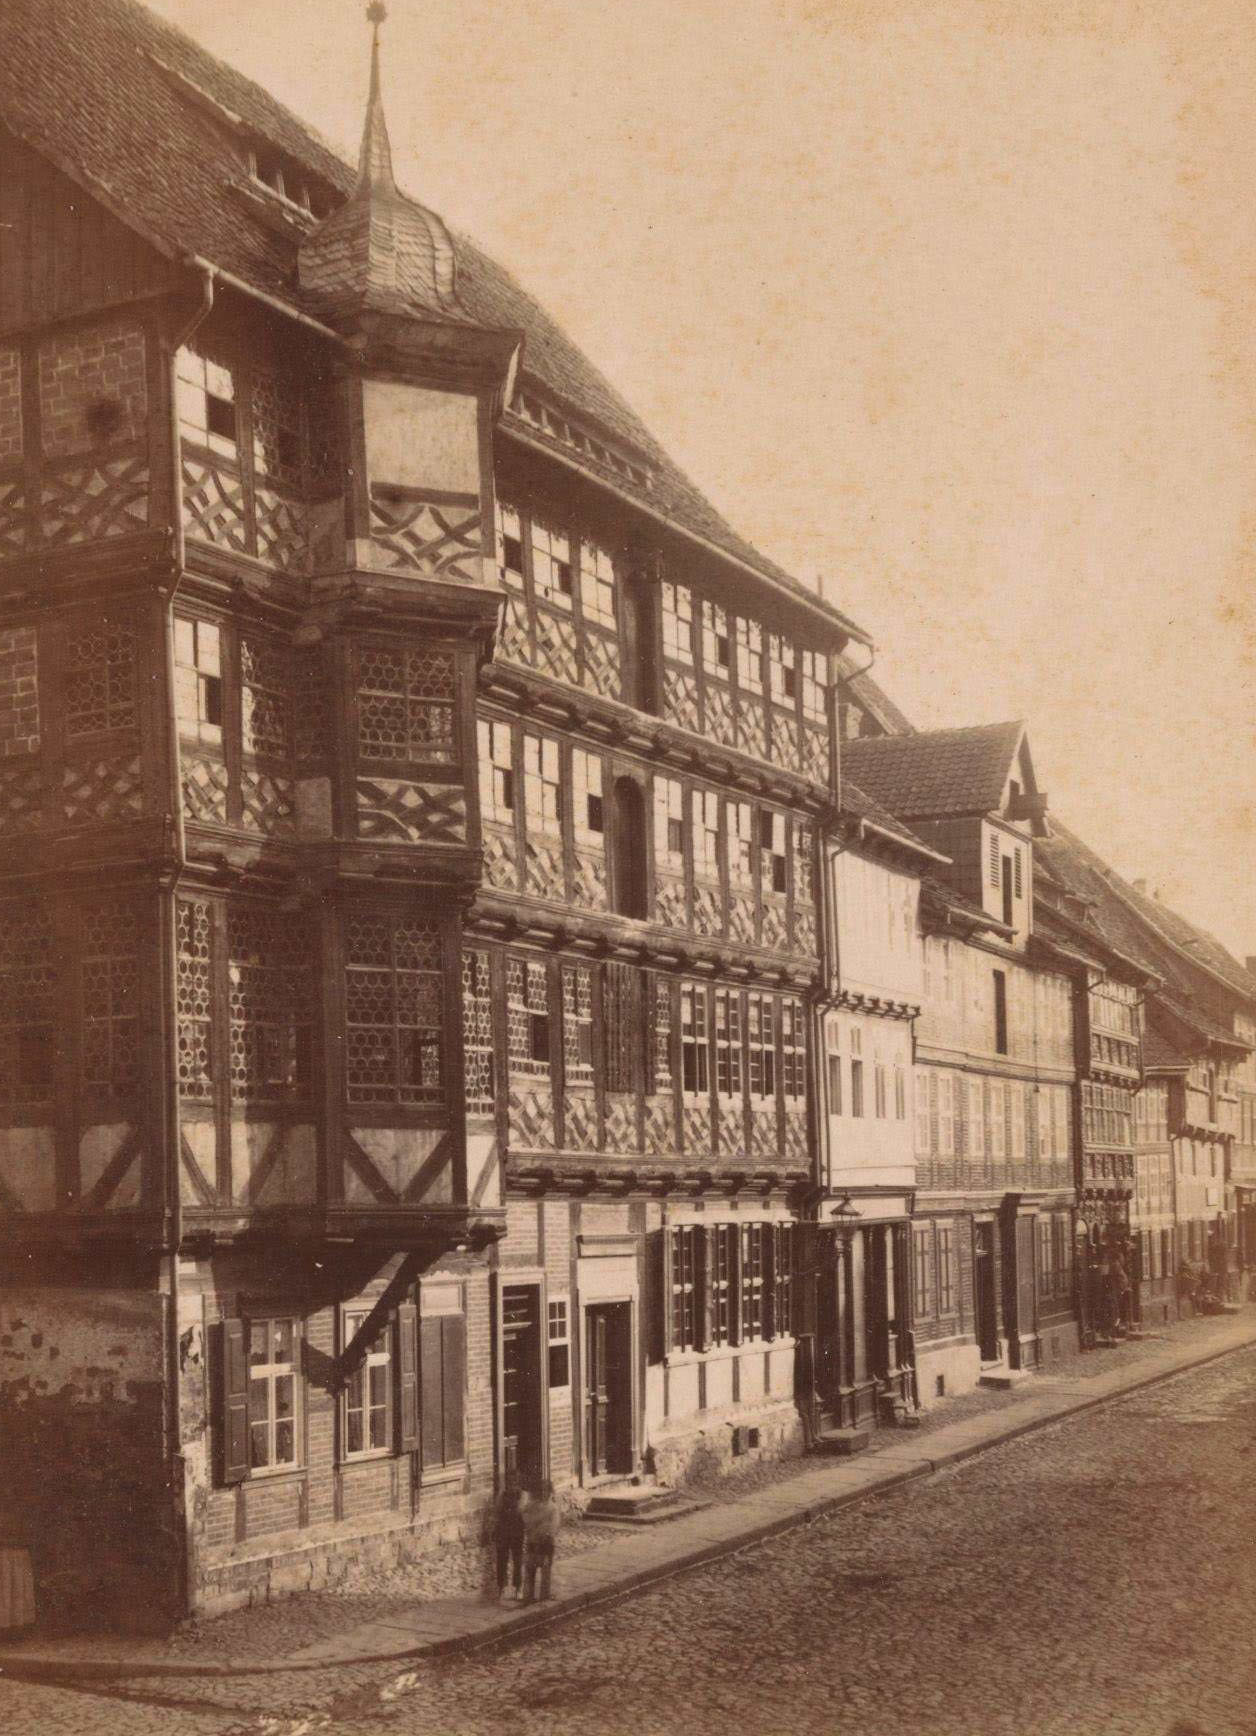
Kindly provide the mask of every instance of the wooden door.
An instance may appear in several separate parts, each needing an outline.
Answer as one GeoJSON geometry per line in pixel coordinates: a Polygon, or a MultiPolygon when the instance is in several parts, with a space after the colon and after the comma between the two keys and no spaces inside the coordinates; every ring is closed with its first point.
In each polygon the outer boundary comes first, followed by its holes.
{"type": "Polygon", "coordinates": [[[586,1464],[590,1475],[627,1474],[632,1470],[631,1332],[631,1303],[623,1302],[594,1305],[586,1309],[585,1361],[586,1433],[586,1464]]]}
{"type": "Polygon", "coordinates": [[[502,1299],[502,1471],[516,1471],[524,1481],[545,1474],[542,1459],[543,1437],[542,1427],[539,1287],[535,1285],[506,1286],[502,1299]]]}
{"type": "Polygon", "coordinates": [[[974,1247],[974,1298],[976,1334],[982,1362],[996,1362],[999,1357],[999,1344],[996,1291],[997,1277],[995,1266],[994,1226],[992,1222],[976,1222],[973,1227],[974,1247]]]}

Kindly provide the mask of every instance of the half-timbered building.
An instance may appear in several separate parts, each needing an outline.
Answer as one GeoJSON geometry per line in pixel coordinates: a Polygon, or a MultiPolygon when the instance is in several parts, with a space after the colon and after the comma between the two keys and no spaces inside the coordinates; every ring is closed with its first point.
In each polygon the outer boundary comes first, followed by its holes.
{"type": "Polygon", "coordinates": [[[670,1478],[796,1443],[794,1236],[812,1181],[809,1018],[818,981],[817,826],[836,789],[834,662],[860,631],[735,535],[553,323],[499,268],[396,186],[375,45],[359,165],[349,169],[267,95],[130,0],[13,1],[0,26],[0,808],[6,835],[0,903],[0,1377],[9,1491],[28,1506],[47,1598],[158,1618],[326,1582],[364,1552],[385,1559],[474,1531],[496,1478],[510,1465],[579,1490],[654,1471],[670,1478]]]}

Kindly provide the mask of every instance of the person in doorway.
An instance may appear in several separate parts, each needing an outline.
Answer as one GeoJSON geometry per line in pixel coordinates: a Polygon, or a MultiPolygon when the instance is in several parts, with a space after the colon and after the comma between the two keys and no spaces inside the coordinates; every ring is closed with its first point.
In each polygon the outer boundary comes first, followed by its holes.
{"type": "Polygon", "coordinates": [[[531,1604],[537,1596],[536,1581],[539,1572],[540,1582],[539,1598],[544,1601],[551,1597],[551,1575],[560,1516],[552,1485],[549,1481],[538,1481],[521,1509],[524,1532],[524,1591],[522,1603],[531,1604]]]}
{"type": "Polygon", "coordinates": [[[524,1528],[521,1508],[522,1490],[517,1472],[509,1470],[505,1475],[503,1487],[497,1498],[494,1511],[493,1538],[496,1554],[496,1582],[498,1599],[505,1597],[508,1571],[514,1598],[519,1599],[521,1592],[524,1528]]]}

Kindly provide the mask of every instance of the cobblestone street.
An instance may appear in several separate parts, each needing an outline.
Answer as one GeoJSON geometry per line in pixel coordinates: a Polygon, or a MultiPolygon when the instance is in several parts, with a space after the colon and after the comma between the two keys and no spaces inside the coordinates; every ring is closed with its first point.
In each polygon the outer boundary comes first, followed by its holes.
{"type": "Polygon", "coordinates": [[[10,1683],[0,1689],[0,1723],[15,1732],[130,1735],[161,1729],[226,1736],[273,1729],[288,1736],[300,1706],[315,1708],[307,1727],[360,1736],[494,1736],[503,1729],[529,1736],[633,1732],[706,1736],[731,1726],[775,1734],[922,1730],[941,1736],[1013,1732],[1038,1736],[1252,1736],[1256,1728],[1256,1551],[1248,1518],[1256,1460],[1256,1349],[1248,1349],[1000,1448],[900,1492],[849,1509],[580,1617],[512,1649],[419,1667],[386,1704],[379,1695],[397,1667],[362,1665],[295,1683],[242,1674],[212,1687],[184,1669],[164,1680],[79,1688],[10,1683]]]}

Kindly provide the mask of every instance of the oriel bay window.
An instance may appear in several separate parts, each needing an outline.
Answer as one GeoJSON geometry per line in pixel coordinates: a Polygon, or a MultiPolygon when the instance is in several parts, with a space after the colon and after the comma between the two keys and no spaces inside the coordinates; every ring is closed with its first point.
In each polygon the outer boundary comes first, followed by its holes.
{"type": "Polygon", "coordinates": [[[313,960],[305,935],[278,908],[244,900],[228,904],[226,928],[228,966],[231,1093],[233,1101],[306,1095],[312,1082],[311,1053],[315,991],[313,960]]]}
{"type": "Polygon", "coordinates": [[[433,650],[408,651],[393,647],[365,646],[358,648],[356,663],[357,749],[359,760],[366,764],[385,762],[449,764],[456,759],[454,725],[455,667],[452,653],[433,650]]]}
{"type": "Polygon", "coordinates": [[[353,912],[345,921],[345,1058],[347,1098],[352,1103],[391,1103],[416,1106],[437,1105],[442,1101],[442,1035],[444,1019],[440,934],[436,925],[413,921],[388,912],[353,912]]]}

